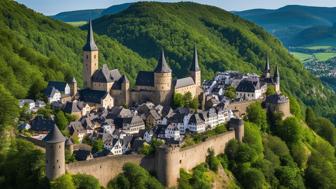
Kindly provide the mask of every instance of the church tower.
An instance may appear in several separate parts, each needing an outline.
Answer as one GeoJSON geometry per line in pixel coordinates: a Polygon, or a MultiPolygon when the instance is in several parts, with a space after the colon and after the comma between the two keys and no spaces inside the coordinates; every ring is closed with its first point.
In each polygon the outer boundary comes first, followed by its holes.
{"type": "Polygon", "coordinates": [[[266,64],[264,70],[263,77],[268,79],[271,78],[270,64],[269,57],[268,55],[267,57],[266,64]]]}
{"type": "Polygon", "coordinates": [[[198,59],[198,55],[196,46],[195,45],[194,50],[193,61],[191,65],[190,70],[189,70],[192,77],[197,87],[201,87],[201,71],[199,67],[198,59]]]}
{"type": "Polygon", "coordinates": [[[46,154],[45,152],[46,158],[46,175],[49,180],[52,180],[57,178],[65,174],[65,143],[66,139],[62,134],[56,125],[55,124],[53,128],[43,140],[45,142],[46,154]]]}
{"type": "Polygon", "coordinates": [[[74,97],[77,93],[77,89],[78,91],[77,86],[77,82],[75,78],[74,76],[70,84],[70,93],[71,97],[74,97]]]}
{"type": "Polygon", "coordinates": [[[93,33],[92,25],[92,21],[90,19],[89,24],[89,25],[87,37],[87,41],[83,48],[83,65],[84,83],[84,87],[89,88],[91,88],[92,87],[91,78],[94,73],[98,68],[98,49],[95,43],[93,33]]]}
{"type": "Polygon", "coordinates": [[[122,79],[122,87],[121,85],[123,100],[123,106],[124,104],[127,108],[128,107],[130,103],[130,83],[126,75],[123,75],[121,81],[122,79]]]}
{"type": "Polygon", "coordinates": [[[156,100],[155,104],[163,104],[165,105],[171,103],[168,101],[170,101],[172,93],[172,71],[166,61],[164,53],[164,51],[162,48],[161,54],[159,58],[158,63],[154,71],[154,87],[157,94],[155,95],[156,100]]]}
{"type": "Polygon", "coordinates": [[[278,94],[282,93],[280,91],[280,75],[278,66],[276,66],[276,71],[275,69],[273,80],[276,93],[278,94]]]}

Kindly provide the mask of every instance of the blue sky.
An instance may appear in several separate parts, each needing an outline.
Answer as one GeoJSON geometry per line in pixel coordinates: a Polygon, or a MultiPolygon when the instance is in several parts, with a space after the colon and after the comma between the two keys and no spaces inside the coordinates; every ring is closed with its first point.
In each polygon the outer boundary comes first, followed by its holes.
{"type": "MultiPolygon", "coordinates": [[[[66,11],[88,9],[101,8],[105,8],[112,5],[124,3],[129,2],[134,2],[137,0],[16,0],[16,1],[24,4],[28,7],[33,9],[46,15],[52,15],[61,12],[66,11]]],[[[191,1],[196,2],[204,4],[208,4],[217,6],[227,10],[243,10],[255,8],[269,8],[273,9],[281,7],[287,5],[293,5],[293,4],[314,6],[331,7],[336,7],[336,0],[188,0],[191,1]]],[[[173,2],[177,2],[182,0],[158,0],[156,1],[173,2]]]]}

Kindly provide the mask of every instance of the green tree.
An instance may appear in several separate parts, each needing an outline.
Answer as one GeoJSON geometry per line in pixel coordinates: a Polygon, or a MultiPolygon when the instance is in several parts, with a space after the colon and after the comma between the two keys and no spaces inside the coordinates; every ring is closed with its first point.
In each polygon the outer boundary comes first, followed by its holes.
{"type": "Polygon", "coordinates": [[[251,104],[247,109],[247,116],[248,120],[256,124],[262,131],[266,131],[268,129],[267,126],[267,117],[266,112],[262,107],[260,102],[258,102],[251,104]]]}
{"type": "Polygon", "coordinates": [[[245,129],[243,141],[248,144],[249,144],[249,146],[255,149],[258,154],[262,154],[263,150],[264,146],[263,148],[262,137],[259,128],[254,124],[249,122],[245,122],[244,125],[244,131],[245,129]]]}
{"type": "Polygon", "coordinates": [[[73,181],[75,185],[76,189],[99,189],[101,188],[98,180],[94,177],[89,175],[83,174],[77,174],[72,176],[73,177],[73,181]]]}
{"type": "Polygon", "coordinates": [[[66,129],[66,128],[68,125],[69,124],[67,119],[64,113],[64,112],[59,110],[59,111],[56,112],[55,117],[55,121],[60,130],[62,130],[66,129]]]}
{"type": "Polygon", "coordinates": [[[309,126],[313,125],[316,119],[316,115],[312,108],[308,107],[306,110],[306,119],[305,117],[306,122],[309,126]]]}
{"type": "Polygon", "coordinates": [[[186,107],[190,108],[191,106],[192,100],[193,100],[191,92],[187,92],[187,93],[183,95],[183,99],[185,107],[186,107]]]}
{"type": "Polygon", "coordinates": [[[210,169],[211,170],[215,172],[219,171],[218,170],[218,166],[220,165],[220,161],[218,159],[214,154],[214,151],[209,149],[208,151],[208,155],[206,159],[206,161],[210,169]]]}
{"type": "Polygon", "coordinates": [[[276,169],[275,174],[279,181],[282,186],[286,188],[293,189],[305,188],[303,181],[303,180],[298,169],[296,168],[291,167],[287,166],[283,166],[276,169]]]}
{"type": "Polygon", "coordinates": [[[230,87],[227,87],[225,91],[224,96],[228,97],[230,99],[235,99],[236,97],[236,89],[232,86],[228,86],[230,87]]]}
{"type": "Polygon", "coordinates": [[[184,107],[185,104],[184,103],[183,95],[179,93],[175,93],[173,97],[173,107],[177,108],[180,107],[184,107]]]}
{"type": "Polygon", "coordinates": [[[0,84],[0,105],[1,103],[0,110],[0,126],[3,124],[12,124],[14,120],[19,114],[18,103],[16,99],[6,90],[2,84],[0,84]]]}
{"type": "Polygon", "coordinates": [[[264,187],[265,183],[265,178],[262,172],[257,169],[253,168],[248,168],[248,169],[244,171],[242,175],[241,174],[242,179],[240,179],[240,182],[244,188],[255,189],[259,189],[264,187]]]}
{"type": "Polygon", "coordinates": [[[195,110],[197,110],[199,106],[198,98],[196,97],[191,101],[190,105],[190,109],[191,108],[195,110]]]}
{"type": "Polygon", "coordinates": [[[72,175],[66,174],[62,175],[64,176],[59,177],[56,179],[52,181],[51,182],[51,187],[49,188],[54,189],[76,189],[75,185],[71,176],[72,175]]]}
{"type": "Polygon", "coordinates": [[[266,95],[269,96],[276,94],[276,91],[274,86],[272,85],[271,85],[267,87],[266,95]]]}
{"type": "Polygon", "coordinates": [[[104,148],[104,144],[102,139],[98,139],[94,140],[92,147],[92,151],[95,153],[96,152],[102,151],[104,148]]]}
{"type": "Polygon", "coordinates": [[[290,117],[283,121],[283,123],[278,127],[277,132],[277,134],[288,144],[293,144],[299,142],[302,138],[302,130],[301,125],[298,119],[294,117],[290,117]]]}

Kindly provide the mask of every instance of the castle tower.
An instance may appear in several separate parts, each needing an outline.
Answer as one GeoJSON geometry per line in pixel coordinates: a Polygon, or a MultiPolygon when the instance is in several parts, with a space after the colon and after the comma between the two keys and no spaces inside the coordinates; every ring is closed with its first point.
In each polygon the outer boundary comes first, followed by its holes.
{"type": "Polygon", "coordinates": [[[169,102],[171,98],[172,92],[172,71],[166,61],[164,53],[164,50],[162,49],[161,55],[159,58],[158,63],[154,71],[154,87],[156,91],[156,93],[155,98],[156,98],[154,103],[159,104],[167,104],[171,103],[169,102]]]}
{"type": "Polygon", "coordinates": [[[130,83],[126,75],[123,75],[122,78],[122,93],[124,100],[124,105],[127,106],[128,106],[130,102],[129,103],[130,99],[130,83]]]}
{"type": "Polygon", "coordinates": [[[45,142],[46,154],[45,152],[46,158],[46,175],[49,180],[51,180],[55,179],[64,174],[65,174],[65,143],[66,139],[62,134],[56,125],[54,125],[54,127],[43,140],[45,142]]]}
{"type": "Polygon", "coordinates": [[[275,70],[273,80],[276,93],[279,94],[281,93],[280,88],[280,75],[278,66],[276,66],[276,72],[275,70]]]}
{"type": "Polygon", "coordinates": [[[200,87],[201,85],[201,71],[199,67],[198,59],[198,55],[196,45],[194,49],[193,61],[189,70],[192,77],[197,87],[200,87]]]}
{"type": "Polygon", "coordinates": [[[77,86],[77,82],[74,76],[70,84],[70,94],[73,98],[77,93],[77,89],[78,91],[77,86]]]}
{"type": "Polygon", "coordinates": [[[236,118],[232,118],[231,120],[230,118],[229,125],[230,129],[234,130],[235,134],[235,139],[239,141],[239,142],[243,142],[244,132],[244,121],[242,119],[236,118]]]}
{"type": "Polygon", "coordinates": [[[87,37],[87,41],[83,48],[83,62],[84,86],[87,88],[91,88],[91,78],[94,73],[98,68],[98,49],[95,43],[93,33],[92,25],[92,21],[90,19],[89,23],[89,27],[87,37]]]}
{"type": "Polygon", "coordinates": [[[266,65],[265,66],[263,76],[265,78],[271,78],[270,63],[268,54],[267,56],[266,65]]]}

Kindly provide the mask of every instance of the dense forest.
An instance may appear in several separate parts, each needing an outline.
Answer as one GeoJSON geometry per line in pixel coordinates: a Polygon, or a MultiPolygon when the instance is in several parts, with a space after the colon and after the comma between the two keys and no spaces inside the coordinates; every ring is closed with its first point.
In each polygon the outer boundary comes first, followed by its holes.
{"type": "MultiPolygon", "coordinates": [[[[127,74],[133,83],[138,70],[149,70],[153,68],[161,46],[167,51],[167,59],[174,71],[174,77],[185,76],[192,58],[192,50],[195,43],[198,47],[203,75],[205,79],[211,78],[216,72],[230,69],[261,73],[265,63],[266,56],[269,55],[273,68],[276,64],[280,67],[283,91],[290,96],[292,117],[281,121],[281,115],[268,113],[257,103],[249,107],[246,119],[244,143],[230,142],[225,155],[215,156],[210,149],[207,161],[190,172],[182,170],[178,188],[210,188],[216,174],[221,168],[231,177],[230,188],[336,188],[336,175],[335,156],[336,133],[334,124],[320,115],[332,115],[336,108],[336,95],[316,79],[295,59],[282,46],[280,42],[257,26],[218,8],[190,3],[136,3],[123,12],[110,16],[106,16],[94,21],[94,28],[100,35],[95,35],[100,52],[100,65],[106,63],[112,68],[119,68],[121,72],[127,74]]],[[[87,175],[65,175],[49,183],[45,176],[44,167],[44,154],[31,143],[15,138],[17,118],[24,116],[24,112],[18,108],[17,98],[39,98],[48,80],[69,80],[74,75],[82,85],[81,71],[82,67],[81,56],[86,32],[33,11],[11,0],[1,0],[0,5],[0,162],[0,188],[50,188],[54,189],[63,188],[101,188],[96,179],[87,175]]],[[[108,188],[162,188],[161,184],[149,173],[140,167],[128,163],[124,168],[124,172],[110,182],[108,188]]]]}
{"type": "MultiPolygon", "coordinates": [[[[192,3],[136,3],[126,10],[120,13],[99,18],[93,22],[96,33],[108,35],[139,54],[145,58],[155,58],[162,46],[166,51],[166,55],[169,63],[174,70],[175,76],[180,77],[188,73],[188,68],[191,63],[192,57],[192,50],[195,44],[198,47],[203,79],[209,79],[217,72],[231,69],[246,72],[254,72],[261,73],[262,69],[264,68],[266,57],[269,56],[273,70],[277,64],[280,68],[283,90],[289,95],[294,96],[304,104],[313,107],[316,111],[325,115],[332,113],[336,105],[333,92],[324,86],[308,72],[300,62],[290,55],[280,42],[257,25],[253,24],[219,8],[192,3]]],[[[88,26],[83,26],[84,29],[88,26]]]]}

